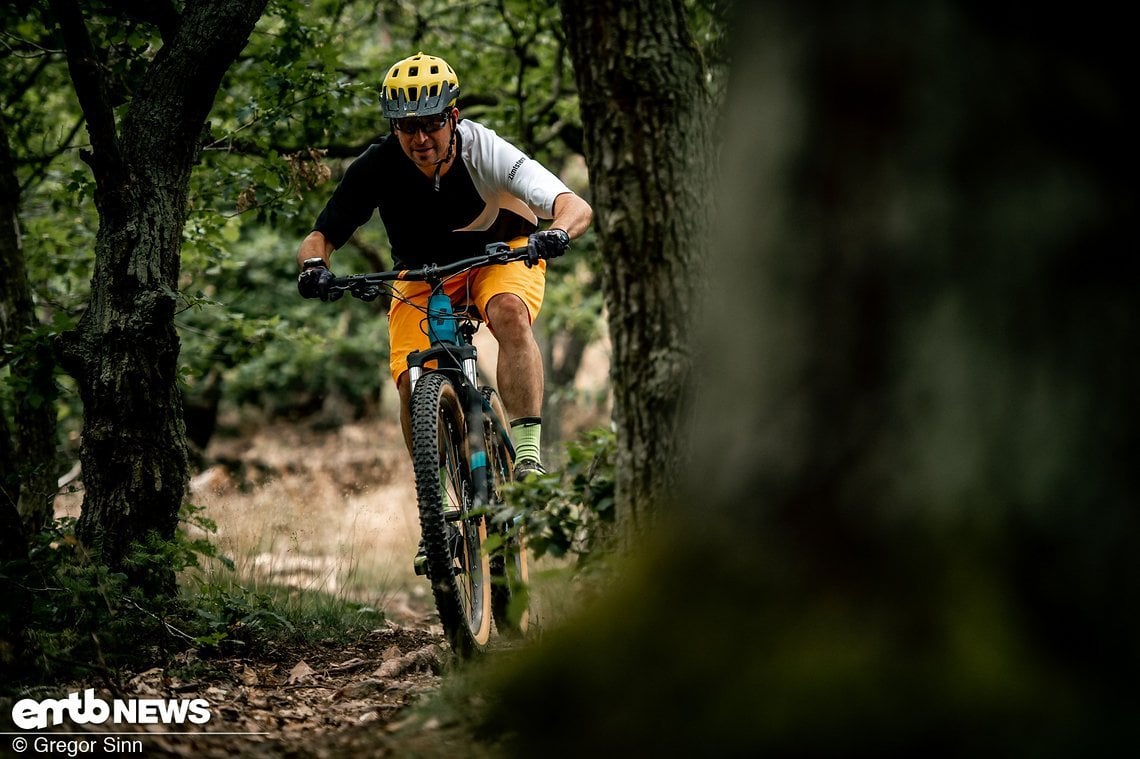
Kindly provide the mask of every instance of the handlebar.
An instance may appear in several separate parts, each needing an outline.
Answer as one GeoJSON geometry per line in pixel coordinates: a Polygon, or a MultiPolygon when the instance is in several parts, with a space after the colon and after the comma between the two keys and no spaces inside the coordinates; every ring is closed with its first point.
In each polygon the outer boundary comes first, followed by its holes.
{"type": "Polygon", "coordinates": [[[513,249],[506,242],[496,242],[486,246],[483,254],[442,265],[430,264],[418,269],[406,269],[336,277],[328,283],[328,300],[337,300],[346,292],[363,300],[374,300],[380,293],[380,284],[393,281],[422,281],[437,285],[447,278],[471,269],[493,264],[505,264],[517,261],[533,260],[534,252],[530,244],[513,249]]]}

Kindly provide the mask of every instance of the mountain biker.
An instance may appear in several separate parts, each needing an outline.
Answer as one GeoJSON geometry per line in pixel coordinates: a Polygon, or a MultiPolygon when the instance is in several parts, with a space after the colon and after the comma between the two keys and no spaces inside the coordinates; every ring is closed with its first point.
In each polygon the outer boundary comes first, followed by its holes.
{"type": "MultiPolygon", "coordinates": [[[[390,122],[392,133],[370,147],[351,164],[298,251],[298,289],[304,297],[325,297],[331,255],[378,209],[390,241],[395,268],[417,268],[427,264],[443,264],[482,253],[486,244],[526,236],[543,258],[558,256],[589,227],[593,209],[543,166],[481,124],[460,118],[457,106],[459,80],[445,60],[421,52],[393,64],[383,80],[380,96],[382,113],[390,122]],[[538,218],[551,219],[548,230],[538,231],[538,218]]],[[[482,268],[448,281],[445,290],[459,306],[467,298],[479,309],[499,344],[497,387],[508,413],[516,451],[515,480],[542,470],[540,449],[543,372],[541,356],[532,329],[544,296],[545,260],[532,266],[524,261],[482,268]]],[[[422,322],[430,289],[423,283],[398,282],[389,312],[390,368],[401,399],[401,418],[406,444],[411,450],[409,353],[430,347],[422,322]]]]}

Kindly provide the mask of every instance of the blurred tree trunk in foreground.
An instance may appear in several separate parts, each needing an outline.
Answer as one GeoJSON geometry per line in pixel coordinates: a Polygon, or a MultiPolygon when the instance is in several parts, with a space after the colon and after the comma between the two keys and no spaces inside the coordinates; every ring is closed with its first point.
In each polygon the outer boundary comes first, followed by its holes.
{"type": "Polygon", "coordinates": [[[1100,23],[1101,15],[1035,8],[1031,16],[976,3],[769,4],[741,19],[729,114],[719,242],[696,454],[681,518],[623,576],[624,585],[584,617],[515,661],[492,699],[488,728],[513,731],[511,750],[570,756],[591,752],[688,755],[1104,755],[1127,738],[1138,709],[1137,441],[1138,362],[1135,149],[1122,112],[1131,85],[1124,26],[1100,23]]]}
{"type": "Polygon", "coordinates": [[[692,362],[690,352],[691,307],[702,280],[711,172],[714,113],[704,65],[690,32],[683,4],[641,0],[562,0],[562,13],[578,88],[592,198],[603,263],[602,281],[613,348],[611,371],[618,442],[616,481],[617,514],[628,535],[645,529],[677,485],[674,478],[685,455],[685,436],[679,432],[689,397],[692,362]]]}
{"type": "Polygon", "coordinates": [[[77,380],[85,412],[81,454],[86,492],[76,534],[105,564],[128,573],[134,584],[159,592],[173,591],[174,568],[136,556],[139,545],[173,538],[188,479],[187,447],[181,400],[176,381],[179,341],[173,325],[190,174],[199,156],[205,123],[224,74],[244,46],[267,0],[189,0],[181,12],[171,4],[150,8],[163,39],[120,119],[100,51],[88,32],[82,12],[74,0],[52,0],[51,17],[59,26],[71,74],[91,139],[91,152],[85,155],[96,181],[95,199],[100,219],[90,303],[78,326],[63,344],[67,369],[77,380]]]}

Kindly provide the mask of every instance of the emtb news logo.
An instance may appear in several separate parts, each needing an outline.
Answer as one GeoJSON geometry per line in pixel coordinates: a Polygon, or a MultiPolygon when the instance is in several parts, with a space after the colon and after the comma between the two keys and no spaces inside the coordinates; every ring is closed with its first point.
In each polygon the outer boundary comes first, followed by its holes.
{"type": "Polygon", "coordinates": [[[68,719],[77,724],[103,724],[109,720],[115,724],[204,724],[210,720],[209,702],[202,698],[190,699],[115,699],[109,702],[95,696],[95,689],[86,689],[81,699],[79,692],[73,692],[65,699],[47,699],[40,701],[29,699],[20,700],[12,708],[12,718],[15,725],[24,730],[43,729],[49,726],[58,726],[68,719]]]}

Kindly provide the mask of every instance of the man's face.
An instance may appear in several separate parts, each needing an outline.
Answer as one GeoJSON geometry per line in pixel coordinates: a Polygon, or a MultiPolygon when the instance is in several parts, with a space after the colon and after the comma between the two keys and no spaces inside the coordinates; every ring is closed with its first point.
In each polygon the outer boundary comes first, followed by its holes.
{"type": "Polygon", "coordinates": [[[458,109],[451,109],[437,116],[418,117],[395,120],[393,124],[394,131],[404,152],[416,165],[427,173],[434,172],[435,164],[446,157],[453,127],[449,122],[449,118],[453,113],[458,119],[458,109]]]}

